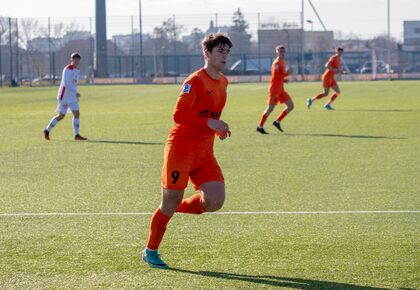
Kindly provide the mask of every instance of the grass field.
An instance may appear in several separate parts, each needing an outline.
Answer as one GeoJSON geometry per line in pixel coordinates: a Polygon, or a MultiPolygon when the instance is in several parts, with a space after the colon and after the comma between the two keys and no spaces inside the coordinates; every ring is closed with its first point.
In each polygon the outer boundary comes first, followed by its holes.
{"type": "MultiPolygon", "coordinates": [[[[342,95],[334,102],[335,112],[322,109],[323,102],[315,102],[310,111],[305,108],[305,99],[320,90],[320,83],[293,83],[286,86],[297,107],[282,123],[286,133],[277,132],[270,122],[281,110],[276,109],[266,126],[271,135],[262,136],[254,131],[265,105],[267,84],[230,84],[228,101],[222,117],[232,128],[232,137],[225,141],[216,141],[215,150],[226,180],[227,200],[221,212],[260,212],[268,214],[208,214],[201,216],[177,215],[171,220],[160,250],[162,257],[173,269],[162,270],[147,268],[138,257],[146,241],[150,216],[160,202],[160,175],[164,142],[172,122],[172,111],[180,85],[142,86],[99,86],[81,87],[81,133],[89,138],[89,142],[74,142],[70,115],[53,129],[50,143],[42,139],[42,131],[54,114],[56,88],[0,88],[0,121],[2,125],[0,143],[0,288],[71,288],[224,289],[287,288],[377,289],[420,288],[420,82],[341,82],[342,95]],[[26,213],[74,213],[74,215],[23,215],[26,213]],[[114,215],[109,213],[146,213],[114,215]],[[360,213],[353,211],[381,211],[360,213]]],[[[190,187],[185,195],[193,194],[190,187]]]]}

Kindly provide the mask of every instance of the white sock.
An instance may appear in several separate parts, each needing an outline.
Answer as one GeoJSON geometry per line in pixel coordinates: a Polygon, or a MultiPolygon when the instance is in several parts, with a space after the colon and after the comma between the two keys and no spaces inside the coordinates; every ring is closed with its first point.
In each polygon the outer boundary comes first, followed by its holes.
{"type": "Polygon", "coordinates": [[[53,117],[46,128],[47,131],[49,132],[58,122],[59,121],[55,118],[57,117],[53,117]]]}
{"type": "Polygon", "coordinates": [[[80,119],[78,118],[73,118],[73,127],[75,136],[78,135],[79,135],[80,119]]]}

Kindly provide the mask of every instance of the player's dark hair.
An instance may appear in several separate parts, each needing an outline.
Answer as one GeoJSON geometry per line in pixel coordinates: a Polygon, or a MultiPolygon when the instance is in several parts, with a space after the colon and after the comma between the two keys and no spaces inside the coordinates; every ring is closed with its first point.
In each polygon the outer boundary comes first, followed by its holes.
{"type": "Polygon", "coordinates": [[[285,49],[284,45],[278,45],[275,47],[275,51],[279,50],[280,49],[285,49]]]}
{"type": "Polygon", "coordinates": [[[212,53],[212,49],[220,45],[228,45],[230,49],[233,46],[228,34],[224,33],[211,33],[204,38],[201,43],[203,50],[207,50],[212,53]]]}
{"type": "Polygon", "coordinates": [[[337,47],[337,49],[335,50],[339,51],[343,51],[345,50],[341,47],[337,47]]]}
{"type": "Polygon", "coordinates": [[[71,54],[71,59],[75,59],[76,58],[81,59],[81,57],[79,53],[75,52],[71,54]]]}

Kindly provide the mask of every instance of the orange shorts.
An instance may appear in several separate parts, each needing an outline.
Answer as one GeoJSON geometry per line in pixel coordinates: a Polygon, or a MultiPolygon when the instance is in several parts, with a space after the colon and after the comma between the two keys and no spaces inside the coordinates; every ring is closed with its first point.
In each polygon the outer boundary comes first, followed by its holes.
{"type": "Polygon", "coordinates": [[[267,102],[268,104],[277,105],[277,103],[281,103],[282,104],[291,99],[289,95],[286,91],[281,91],[283,92],[278,92],[274,93],[270,92],[268,98],[267,102]]]}
{"type": "Polygon", "coordinates": [[[213,181],[217,181],[224,182],[223,174],[217,161],[214,155],[212,154],[206,157],[199,157],[191,152],[176,151],[170,148],[165,148],[164,155],[164,161],[162,171],[162,187],[167,189],[182,190],[186,188],[188,184],[189,179],[193,185],[195,190],[198,190],[200,185],[206,182],[213,181]]]}
{"type": "Polygon", "coordinates": [[[337,86],[337,83],[335,79],[333,78],[335,77],[323,77],[323,87],[326,88],[331,88],[337,86]]]}

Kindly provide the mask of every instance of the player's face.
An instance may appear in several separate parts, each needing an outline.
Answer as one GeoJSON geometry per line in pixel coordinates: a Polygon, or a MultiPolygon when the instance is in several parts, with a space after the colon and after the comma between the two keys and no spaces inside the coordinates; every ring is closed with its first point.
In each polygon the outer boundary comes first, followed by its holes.
{"type": "Polygon", "coordinates": [[[337,54],[341,57],[343,53],[343,50],[337,50],[337,54]]]}
{"type": "Polygon", "coordinates": [[[229,46],[226,44],[220,44],[214,48],[213,47],[212,52],[208,52],[208,63],[214,68],[219,71],[223,71],[225,68],[227,63],[230,50],[229,46]]]}
{"type": "Polygon", "coordinates": [[[80,60],[82,59],[75,57],[77,58],[73,58],[71,62],[74,67],[78,68],[80,63],[80,60]]]}
{"type": "Polygon", "coordinates": [[[277,49],[277,54],[279,58],[283,59],[285,56],[285,49],[281,48],[277,49]]]}

